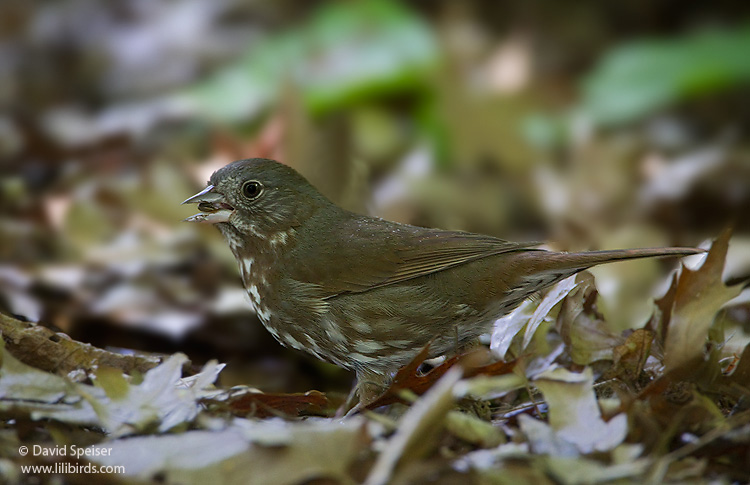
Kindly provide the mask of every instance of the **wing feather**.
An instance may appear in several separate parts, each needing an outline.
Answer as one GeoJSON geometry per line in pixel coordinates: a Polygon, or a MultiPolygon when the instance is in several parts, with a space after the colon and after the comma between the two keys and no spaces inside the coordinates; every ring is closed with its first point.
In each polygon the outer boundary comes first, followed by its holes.
{"type": "Polygon", "coordinates": [[[312,248],[324,248],[325,254],[308,255],[313,262],[307,266],[307,275],[300,275],[299,280],[314,282],[320,286],[327,299],[345,293],[358,293],[424,276],[484,258],[510,252],[532,250],[541,243],[517,243],[479,234],[424,228],[358,216],[345,224],[340,224],[334,229],[339,233],[349,234],[347,238],[320,236],[316,244],[306,247],[307,252],[312,248]],[[336,265],[321,266],[313,261],[330,261],[332,257],[337,261],[336,265]]]}

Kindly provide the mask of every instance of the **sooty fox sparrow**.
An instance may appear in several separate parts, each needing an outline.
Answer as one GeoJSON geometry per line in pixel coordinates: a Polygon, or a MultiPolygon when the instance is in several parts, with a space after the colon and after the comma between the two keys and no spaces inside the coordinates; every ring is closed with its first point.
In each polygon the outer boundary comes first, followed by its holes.
{"type": "Polygon", "coordinates": [[[265,158],[236,161],[213,173],[205,189],[183,203],[198,203],[199,213],[185,220],[215,224],[225,237],[238,262],[242,278],[255,311],[265,327],[281,344],[308,352],[321,359],[356,371],[361,400],[369,400],[400,366],[407,364],[430,340],[433,355],[442,355],[470,342],[489,329],[492,323],[540,290],[593,265],[632,258],[690,255],[700,251],[686,248],[663,248],[564,253],[552,252],[536,248],[536,243],[515,243],[479,234],[417,227],[360,215],[341,209],[318,192],[305,178],[283,164],[265,158]]]}

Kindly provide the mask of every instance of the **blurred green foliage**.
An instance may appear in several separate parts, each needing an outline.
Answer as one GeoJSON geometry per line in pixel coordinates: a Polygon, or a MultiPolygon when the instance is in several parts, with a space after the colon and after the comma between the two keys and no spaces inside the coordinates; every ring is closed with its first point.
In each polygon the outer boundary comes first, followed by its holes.
{"type": "Polygon", "coordinates": [[[715,30],[698,32],[682,37],[657,40],[636,40],[626,43],[606,54],[595,69],[583,82],[583,97],[581,104],[583,111],[599,123],[608,125],[632,122],[678,102],[723,91],[750,81],[750,25],[732,30],[715,30]]]}
{"type": "Polygon", "coordinates": [[[318,9],[309,21],[295,29],[274,35],[263,41],[255,43],[244,57],[188,91],[187,95],[203,112],[220,121],[242,121],[257,115],[281,94],[285,82],[294,84],[301,92],[306,106],[314,115],[353,105],[379,95],[412,91],[423,87],[438,58],[437,46],[429,28],[419,17],[399,3],[386,0],[368,0],[363,2],[328,4],[318,9]]]}

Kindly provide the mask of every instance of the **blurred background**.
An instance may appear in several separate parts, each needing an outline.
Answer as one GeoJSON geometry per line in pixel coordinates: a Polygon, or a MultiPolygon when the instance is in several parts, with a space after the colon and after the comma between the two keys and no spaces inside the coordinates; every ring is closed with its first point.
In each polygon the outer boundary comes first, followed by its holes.
{"type": "MultiPolygon", "coordinates": [[[[214,357],[229,364],[222,376],[224,385],[247,384],[269,391],[348,390],[350,374],[277,345],[249,310],[232,255],[215,229],[180,223],[195,210],[178,204],[203,187],[211,172],[238,158],[272,157],[299,170],[327,196],[348,209],[414,224],[479,232],[514,240],[546,240],[555,249],[572,250],[636,246],[699,245],[733,223],[735,231],[725,278],[750,275],[750,6],[740,1],[525,2],[515,1],[245,1],[57,0],[53,2],[2,1],[0,11],[0,311],[53,328],[100,347],[164,353],[186,352],[196,364],[214,357]]],[[[642,326],[675,261],[641,261],[599,268],[600,310],[618,330],[642,326]]],[[[750,297],[729,307],[722,318],[739,329],[750,327],[750,297]]]]}

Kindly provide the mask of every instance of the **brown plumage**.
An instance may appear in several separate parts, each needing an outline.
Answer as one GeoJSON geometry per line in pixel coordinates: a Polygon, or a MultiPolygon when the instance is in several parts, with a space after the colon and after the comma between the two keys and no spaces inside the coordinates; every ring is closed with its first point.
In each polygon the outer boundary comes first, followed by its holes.
{"type": "Polygon", "coordinates": [[[312,354],[322,359],[356,371],[365,400],[371,398],[398,368],[407,363],[431,340],[433,354],[441,355],[470,342],[489,329],[492,323],[540,290],[593,265],[634,258],[690,255],[701,251],[688,248],[663,248],[565,253],[558,253],[537,249],[538,243],[516,243],[478,234],[417,227],[356,214],[335,206],[293,169],[268,159],[248,159],[232,163],[213,173],[207,188],[184,203],[198,203],[201,211],[187,221],[214,223],[226,238],[238,262],[245,287],[262,324],[283,344],[312,354]]]}

